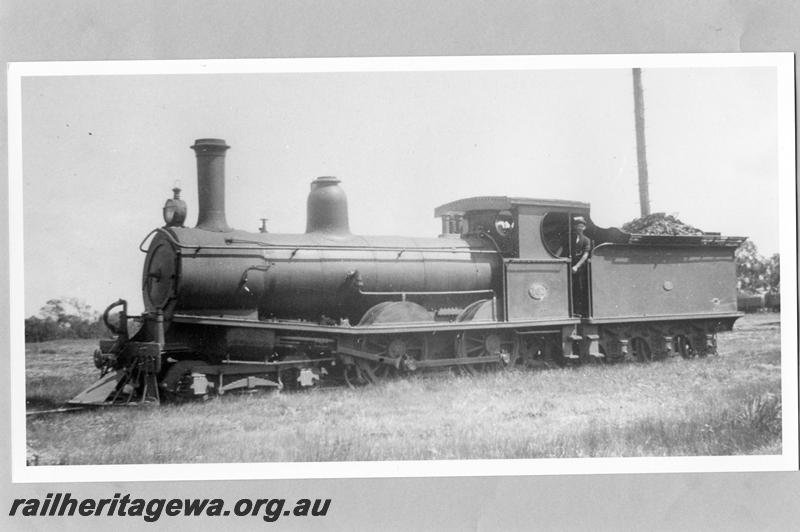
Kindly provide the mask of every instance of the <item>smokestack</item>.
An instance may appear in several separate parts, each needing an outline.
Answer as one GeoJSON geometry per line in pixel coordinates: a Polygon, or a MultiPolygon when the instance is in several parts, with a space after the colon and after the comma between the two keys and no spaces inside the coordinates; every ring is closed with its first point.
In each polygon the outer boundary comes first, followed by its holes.
{"type": "Polygon", "coordinates": [[[227,224],[225,216],[225,174],[224,169],[225,151],[230,148],[223,139],[197,139],[191,149],[195,150],[197,161],[198,189],[199,210],[196,228],[210,231],[223,232],[233,231],[227,224]]]}
{"type": "Polygon", "coordinates": [[[341,182],[334,176],[319,177],[312,182],[307,202],[307,224],[306,233],[318,232],[339,235],[346,235],[350,233],[349,225],[347,200],[344,191],[337,185],[341,182]]]}

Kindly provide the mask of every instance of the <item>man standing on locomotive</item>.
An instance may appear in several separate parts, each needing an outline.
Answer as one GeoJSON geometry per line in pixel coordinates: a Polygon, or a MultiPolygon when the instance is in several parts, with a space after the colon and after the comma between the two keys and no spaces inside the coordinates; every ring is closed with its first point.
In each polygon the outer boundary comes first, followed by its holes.
{"type": "Polygon", "coordinates": [[[572,277],[573,299],[573,314],[580,316],[587,316],[588,290],[588,268],[584,266],[588,260],[591,249],[591,240],[583,234],[586,228],[586,223],[584,218],[579,216],[573,219],[573,228],[575,232],[570,247],[572,277]]]}

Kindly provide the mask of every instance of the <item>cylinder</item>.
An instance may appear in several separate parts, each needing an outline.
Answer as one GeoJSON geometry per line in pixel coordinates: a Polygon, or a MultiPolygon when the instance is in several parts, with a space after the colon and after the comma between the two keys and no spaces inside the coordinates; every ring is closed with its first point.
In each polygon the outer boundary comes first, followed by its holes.
{"type": "Polygon", "coordinates": [[[198,193],[199,208],[197,228],[210,231],[221,232],[228,232],[232,230],[226,222],[225,209],[225,153],[229,146],[221,139],[197,139],[191,149],[195,150],[197,161],[198,193]]]}
{"type": "Polygon", "coordinates": [[[307,202],[307,222],[306,233],[325,233],[335,235],[350,235],[347,199],[345,193],[339,186],[340,180],[331,176],[319,177],[312,182],[307,202]]]}

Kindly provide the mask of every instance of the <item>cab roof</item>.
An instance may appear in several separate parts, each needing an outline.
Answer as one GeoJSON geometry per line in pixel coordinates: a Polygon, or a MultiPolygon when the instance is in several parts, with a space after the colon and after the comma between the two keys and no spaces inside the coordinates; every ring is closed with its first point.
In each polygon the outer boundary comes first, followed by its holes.
{"type": "Polygon", "coordinates": [[[434,217],[440,217],[447,214],[477,211],[510,210],[519,206],[529,206],[571,210],[584,210],[588,211],[590,207],[589,203],[573,201],[500,196],[478,196],[458,200],[441,205],[435,208],[434,217]]]}

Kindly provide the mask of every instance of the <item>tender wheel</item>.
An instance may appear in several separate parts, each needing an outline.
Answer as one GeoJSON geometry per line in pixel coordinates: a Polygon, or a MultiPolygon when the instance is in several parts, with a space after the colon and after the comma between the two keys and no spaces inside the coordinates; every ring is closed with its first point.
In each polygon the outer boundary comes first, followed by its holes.
{"type": "Polygon", "coordinates": [[[381,361],[377,361],[362,359],[357,359],[356,364],[368,381],[375,383],[385,379],[393,377],[400,373],[414,370],[416,361],[424,360],[426,356],[426,342],[423,336],[403,335],[405,336],[370,336],[365,338],[361,347],[365,352],[382,357],[381,361]],[[399,364],[399,369],[395,366],[399,364]]]}
{"type": "Polygon", "coordinates": [[[594,357],[590,357],[594,363],[599,364],[606,363],[609,359],[608,352],[607,354],[605,347],[601,343],[598,347],[598,351],[603,356],[599,358],[594,357]]]}
{"type": "Polygon", "coordinates": [[[687,336],[683,335],[677,335],[673,341],[673,346],[674,352],[678,353],[682,357],[688,359],[694,357],[696,353],[693,348],[692,344],[690,340],[687,336]]]}
{"type": "Polygon", "coordinates": [[[648,362],[653,360],[653,354],[647,341],[644,338],[636,337],[630,340],[630,345],[631,353],[638,362],[648,362]]]}
{"type": "Polygon", "coordinates": [[[702,358],[711,355],[717,355],[716,339],[716,335],[714,334],[709,337],[710,330],[706,329],[702,335],[698,339],[695,349],[697,356],[702,358]]]}
{"type": "MultiPolygon", "coordinates": [[[[512,336],[493,332],[480,332],[466,331],[457,337],[456,344],[456,353],[459,358],[475,358],[487,356],[503,356],[508,366],[514,366],[519,358],[520,348],[516,335],[512,336]]],[[[496,368],[501,364],[495,363],[477,363],[462,366],[466,371],[473,373],[483,370],[496,368]]]]}

